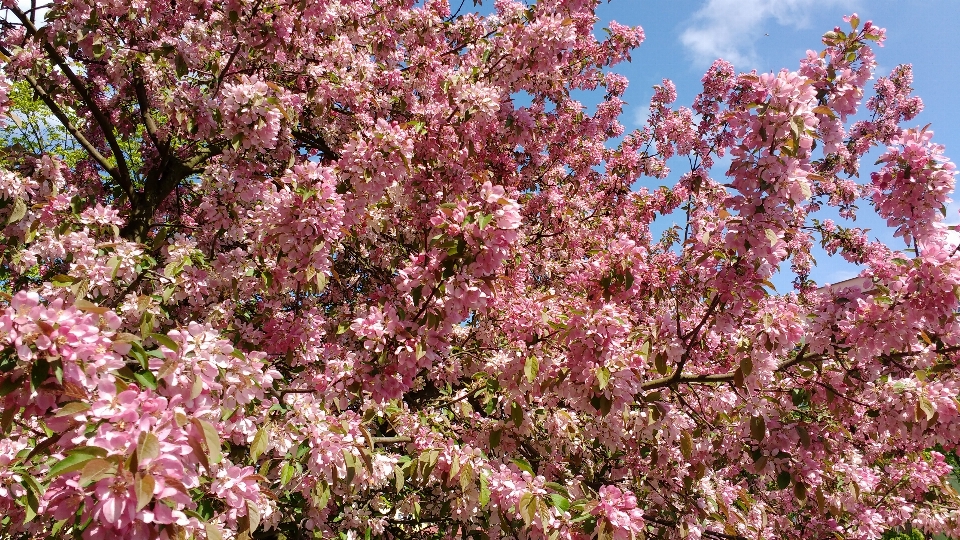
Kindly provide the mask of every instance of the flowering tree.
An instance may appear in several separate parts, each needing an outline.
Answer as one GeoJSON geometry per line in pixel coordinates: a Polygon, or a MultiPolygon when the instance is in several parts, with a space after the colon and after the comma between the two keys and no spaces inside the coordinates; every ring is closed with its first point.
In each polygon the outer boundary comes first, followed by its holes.
{"type": "Polygon", "coordinates": [[[864,121],[852,121],[875,65],[870,43],[883,41],[883,30],[852,15],[792,72],[738,74],[723,60],[711,66],[692,108],[676,107],[674,86],[666,80],[653,97],[648,125],[617,142],[626,79],[608,71],[644,39],[642,30],[611,23],[605,40],[595,38],[593,0],[496,1],[492,15],[454,14],[446,1],[353,0],[292,2],[286,0],[56,1],[44,11],[7,0],[1,38],[5,122],[0,187],[0,400],[0,536],[16,538],[429,538],[634,539],[877,538],[893,526],[960,534],[960,500],[947,480],[960,434],[958,387],[960,260],[940,214],[954,185],[953,169],[927,129],[903,128],[921,109],[906,65],[875,81],[864,121]],[[815,243],[862,268],[857,286],[822,288],[809,279],[815,243]],[[906,253],[872,241],[855,224],[857,205],[871,205],[906,242],[906,253]],[[668,177],[667,159],[686,155],[691,167],[671,186],[647,189],[668,177]],[[881,147],[880,170],[858,182],[859,158],[881,147]],[[603,100],[591,115],[570,92],[603,90],[603,100]],[[769,281],[777,271],[796,274],[794,291],[776,292],[769,281]],[[828,206],[848,220],[815,219],[828,206]],[[660,235],[662,219],[682,222],[660,235]]]}

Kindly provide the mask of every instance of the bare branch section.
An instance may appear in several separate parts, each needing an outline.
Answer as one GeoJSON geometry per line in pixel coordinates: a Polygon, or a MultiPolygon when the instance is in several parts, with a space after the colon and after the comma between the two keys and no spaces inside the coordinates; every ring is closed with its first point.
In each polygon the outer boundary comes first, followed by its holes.
{"type": "Polygon", "coordinates": [[[139,74],[133,79],[133,86],[135,90],[140,112],[147,134],[162,157],[166,157],[168,149],[167,143],[161,144],[158,135],[158,128],[152,116],[149,111],[149,99],[147,95],[145,85],[139,74]]]}
{"type": "MultiPolygon", "coordinates": [[[[736,370],[728,372],[715,374],[676,374],[651,380],[641,384],[641,388],[645,390],[653,390],[668,387],[674,387],[678,384],[707,384],[727,382],[735,380],[736,376],[736,370]]],[[[779,364],[774,372],[783,372],[806,361],[821,361],[825,359],[822,355],[806,356],[807,346],[805,345],[800,350],[796,356],[779,364]]],[[[923,353],[923,351],[908,351],[882,355],[880,359],[895,359],[916,356],[923,353]]],[[[933,354],[944,355],[960,351],[960,345],[932,350],[933,354]]]]}

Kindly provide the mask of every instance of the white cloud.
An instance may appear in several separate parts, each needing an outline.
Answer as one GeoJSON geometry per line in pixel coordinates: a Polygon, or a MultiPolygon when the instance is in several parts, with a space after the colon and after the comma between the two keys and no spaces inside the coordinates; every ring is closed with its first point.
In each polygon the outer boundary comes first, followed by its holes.
{"type": "Polygon", "coordinates": [[[645,126],[649,117],[649,106],[639,106],[633,108],[632,121],[633,119],[633,126],[636,128],[641,128],[645,126]]]}
{"type": "Polygon", "coordinates": [[[946,215],[944,221],[946,224],[953,225],[960,225],[960,201],[956,200],[956,197],[960,196],[960,192],[955,192],[953,195],[954,199],[946,205],[946,215]]]}
{"type": "Polygon", "coordinates": [[[809,27],[809,15],[828,6],[854,7],[856,0],[706,0],[705,5],[695,13],[689,24],[680,37],[682,43],[689,50],[697,64],[706,65],[721,57],[744,69],[757,61],[755,45],[760,38],[773,39],[764,35],[763,26],[771,18],[781,25],[796,28],[809,27]]]}

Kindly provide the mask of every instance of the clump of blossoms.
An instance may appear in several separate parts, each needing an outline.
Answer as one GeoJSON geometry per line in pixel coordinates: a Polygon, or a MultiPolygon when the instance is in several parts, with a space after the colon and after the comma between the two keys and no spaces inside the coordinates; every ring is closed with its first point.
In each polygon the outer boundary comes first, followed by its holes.
{"type": "Polygon", "coordinates": [[[627,79],[609,71],[643,41],[643,31],[611,22],[607,39],[595,37],[596,2],[575,0],[495,1],[488,16],[456,10],[446,0],[306,2],[55,2],[43,17],[7,2],[0,34],[3,160],[0,187],[0,537],[79,539],[423,538],[614,539],[878,538],[897,527],[960,536],[960,501],[951,486],[959,439],[960,255],[942,213],[955,184],[955,169],[929,129],[908,124],[922,109],[908,65],[875,77],[874,46],[885,31],[852,15],[792,70],[741,73],[722,59],[712,64],[691,107],[680,106],[671,80],[657,86],[646,127],[627,134],[619,122],[627,79]],[[812,281],[814,243],[860,267],[859,279],[832,287],[812,281]],[[872,241],[856,221],[856,209],[870,204],[912,251],[872,241]],[[581,91],[603,92],[594,113],[571,97],[581,91]],[[861,181],[861,158],[877,147],[882,159],[861,181]],[[795,276],[793,291],[774,291],[770,280],[787,272],[795,276]],[[688,156],[689,170],[670,171],[668,158],[688,156]],[[659,219],[683,224],[654,236],[659,219]],[[23,119],[49,126],[37,139],[23,119]],[[862,102],[869,116],[852,122],[862,102]]]}

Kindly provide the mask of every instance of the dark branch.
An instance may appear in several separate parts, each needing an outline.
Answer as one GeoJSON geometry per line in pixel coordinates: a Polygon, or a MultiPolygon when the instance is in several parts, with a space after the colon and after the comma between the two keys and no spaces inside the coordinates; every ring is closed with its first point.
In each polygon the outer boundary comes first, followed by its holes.
{"type": "Polygon", "coordinates": [[[104,114],[90,94],[82,80],[73,72],[65,60],[51,43],[40,35],[28,16],[14,5],[8,8],[21,20],[29,35],[41,42],[44,49],[53,61],[63,72],[77,93],[88,108],[99,126],[114,156],[117,166],[108,170],[128,195],[132,195],[132,186],[130,173],[121,149],[114,132],[114,127],[110,121],[104,114]]]}
{"type": "MultiPolygon", "coordinates": [[[[29,74],[25,74],[24,78],[31,87],[59,121],[70,134],[98,164],[112,176],[116,178],[118,173],[117,169],[111,165],[108,159],[100,153],[96,147],[88,140],[70,120],[50,94],[42,87],[38,80],[29,74]]],[[[0,53],[10,57],[10,52],[0,46],[0,53]]]]}

